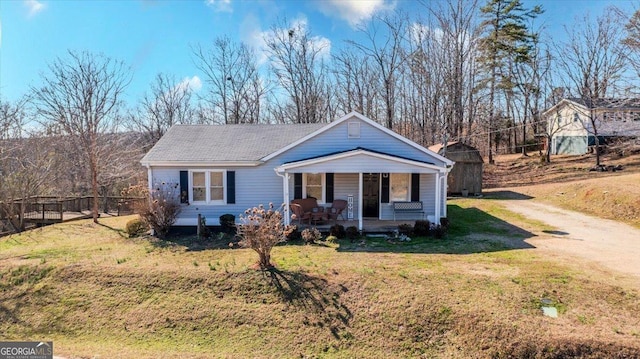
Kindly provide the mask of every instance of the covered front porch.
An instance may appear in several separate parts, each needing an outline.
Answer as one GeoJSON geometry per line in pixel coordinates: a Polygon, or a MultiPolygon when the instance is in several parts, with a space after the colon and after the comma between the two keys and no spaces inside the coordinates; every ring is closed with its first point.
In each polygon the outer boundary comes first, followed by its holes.
{"type": "MultiPolygon", "coordinates": [[[[387,231],[395,229],[399,223],[412,223],[418,219],[427,219],[433,223],[439,224],[442,217],[446,217],[446,177],[450,168],[437,166],[432,163],[424,162],[359,148],[352,150],[293,162],[285,163],[275,168],[276,174],[283,178],[283,202],[287,203],[300,198],[316,198],[319,209],[330,208],[334,200],[341,199],[347,201],[348,205],[343,212],[344,221],[338,221],[346,227],[353,225],[360,230],[387,231]],[[398,212],[394,203],[405,202],[419,203],[420,210],[398,212]]],[[[285,205],[285,222],[291,224],[289,207],[285,205]]],[[[322,225],[331,226],[330,222],[322,225]]]]}

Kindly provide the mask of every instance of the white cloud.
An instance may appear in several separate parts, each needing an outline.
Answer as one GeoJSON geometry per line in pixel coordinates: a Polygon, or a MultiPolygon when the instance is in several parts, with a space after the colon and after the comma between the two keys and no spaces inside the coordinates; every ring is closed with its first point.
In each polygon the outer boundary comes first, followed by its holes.
{"type": "Polygon", "coordinates": [[[229,13],[233,12],[233,9],[231,4],[231,0],[206,0],[205,2],[207,6],[211,8],[216,12],[229,12],[229,13]]]}
{"type": "Polygon", "coordinates": [[[354,28],[368,20],[377,13],[392,10],[396,7],[396,1],[380,0],[319,0],[315,2],[321,12],[330,17],[338,17],[348,22],[350,26],[354,28]]]}
{"type": "Polygon", "coordinates": [[[42,3],[36,0],[24,0],[24,4],[28,9],[28,17],[32,17],[34,16],[45,9],[45,4],[42,3]]]}
{"type": "Polygon", "coordinates": [[[177,86],[178,89],[182,89],[183,90],[188,88],[192,91],[196,92],[200,90],[202,87],[202,82],[200,78],[196,75],[194,75],[194,76],[190,78],[188,77],[184,78],[177,86]]]}

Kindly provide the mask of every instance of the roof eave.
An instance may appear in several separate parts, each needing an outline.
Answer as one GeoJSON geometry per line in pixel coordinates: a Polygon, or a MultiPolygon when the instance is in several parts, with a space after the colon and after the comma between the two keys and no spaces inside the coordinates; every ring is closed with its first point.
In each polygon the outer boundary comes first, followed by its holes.
{"type": "Polygon", "coordinates": [[[149,167],[253,167],[258,166],[264,163],[263,161],[148,161],[142,160],[140,162],[142,166],[149,167]]]}
{"type": "Polygon", "coordinates": [[[428,163],[416,161],[379,153],[369,151],[361,149],[358,150],[350,151],[333,155],[286,163],[275,168],[278,173],[283,173],[289,170],[340,159],[362,154],[383,159],[402,163],[418,167],[426,168],[441,172],[448,172],[451,168],[446,165],[443,167],[428,163]]]}

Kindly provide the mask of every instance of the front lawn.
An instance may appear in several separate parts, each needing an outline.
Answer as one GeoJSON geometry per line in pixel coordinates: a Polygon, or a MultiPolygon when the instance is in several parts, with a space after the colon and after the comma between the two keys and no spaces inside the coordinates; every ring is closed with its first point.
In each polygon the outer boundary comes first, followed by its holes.
{"type": "Polygon", "coordinates": [[[445,239],[413,238],[411,242],[395,242],[380,238],[313,245],[284,245],[274,248],[272,259],[278,269],[264,272],[249,269],[258,257],[250,250],[225,247],[223,242],[208,246],[193,246],[184,238],[180,241],[160,241],[149,238],[128,239],[122,230],[129,217],[101,219],[101,226],[85,221],[66,223],[0,239],[0,340],[54,340],[55,354],[70,357],[174,358],[245,357],[321,357],[340,358],[363,357],[569,357],[636,357],[640,355],[640,301],[637,289],[588,267],[554,260],[525,243],[542,226],[502,210],[496,202],[468,199],[455,201],[449,206],[450,232],[445,239]],[[559,318],[551,318],[541,315],[543,302],[557,307],[559,318]]]}

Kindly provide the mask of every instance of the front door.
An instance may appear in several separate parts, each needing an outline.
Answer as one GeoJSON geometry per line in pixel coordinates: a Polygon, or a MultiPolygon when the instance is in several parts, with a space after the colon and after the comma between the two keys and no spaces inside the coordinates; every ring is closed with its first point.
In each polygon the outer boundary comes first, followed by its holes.
{"type": "Polygon", "coordinates": [[[379,218],[379,180],[380,174],[376,173],[363,173],[363,217],[370,217],[379,218]]]}

